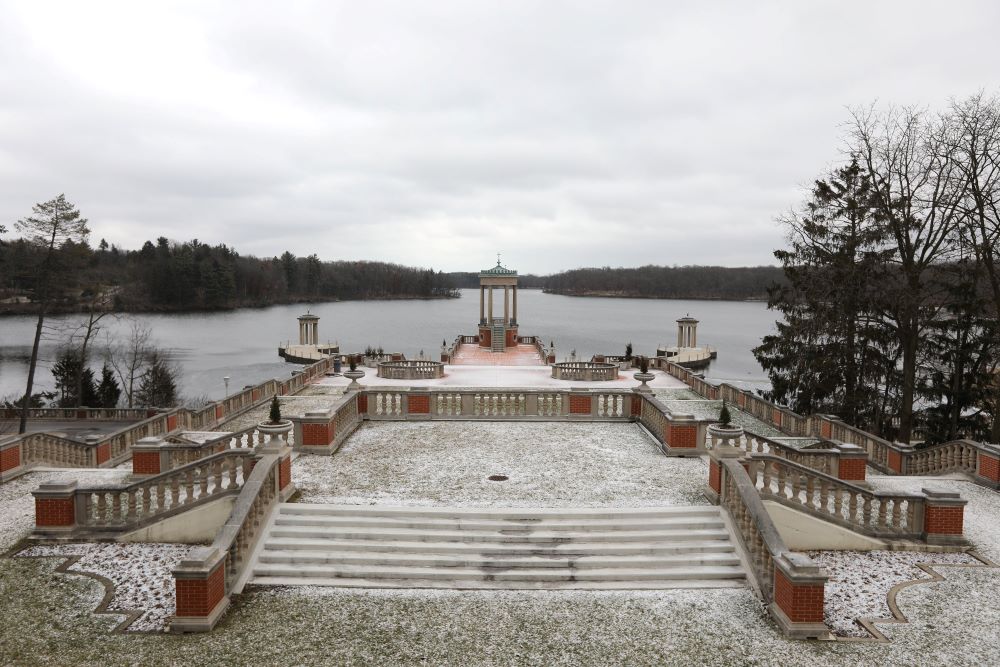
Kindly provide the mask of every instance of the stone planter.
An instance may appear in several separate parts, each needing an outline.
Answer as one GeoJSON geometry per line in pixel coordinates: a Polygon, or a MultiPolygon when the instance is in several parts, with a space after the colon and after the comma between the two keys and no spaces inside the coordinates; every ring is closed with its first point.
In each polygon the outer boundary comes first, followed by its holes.
{"type": "Polygon", "coordinates": [[[357,380],[365,376],[365,371],[359,369],[349,370],[343,373],[344,377],[349,378],[351,382],[346,389],[347,392],[360,390],[361,386],[357,381],[357,380]]]}
{"type": "Polygon", "coordinates": [[[727,447],[737,449],[744,432],[743,427],[730,424],[726,425],[715,423],[707,426],[707,436],[712,449],[726,448],[727,447]]]}
{"type": "Polygon", "coordinates": [[[266,421],[258,423],[257,428],[259,432],[268,436],[268,440],[263,443],[262,447],[280,447],[287,444],[288,434],[293,429],[293,424],[290,420],[284,419],[277,423],[273,423],[266,421]]]}
{"type": "Polygon", "coordinates": [[[635,388],[635,391],[646,393],[652,393],[652,389],[647,386],[647,382],[651,381],[655,378],[654,374],[647,372],[640,372],[633,375],[634,379],[638,380],[642,383],[639,387],[635,388]]]}

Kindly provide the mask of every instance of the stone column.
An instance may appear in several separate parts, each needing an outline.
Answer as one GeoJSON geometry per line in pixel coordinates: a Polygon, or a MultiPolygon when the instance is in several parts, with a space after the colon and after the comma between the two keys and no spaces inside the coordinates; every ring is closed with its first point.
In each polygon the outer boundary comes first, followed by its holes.
{"type": "Polygon", "coordinates": [[[480,324],[485,324],[485,289],[483,285],[480,285],[479,306],[480,324]]]}
{"type": "Polygon", "coordinates": [[[677,347],[683,347],[683,324],[678,324],[677,343],[677,347]]]}
{"type": "Polygon", "coordinates": [[[493,287],[492,285],[487,288],[489,289],[488,296],[488,319],[487,324],[492,326],[493,320],[493,287]]]}
{"type": "Polygon", "coordinates": [[[506,285],[504,285],[504,321],[505,325],[509,325],[510,321],[509,304],[509,287],[506,285]]]}
{"type": "Polygon", "coordinates": [[[513,319],[512,324],[517,325],[517,293],[518,289],[516,284],[513,287],[513,319]]]}

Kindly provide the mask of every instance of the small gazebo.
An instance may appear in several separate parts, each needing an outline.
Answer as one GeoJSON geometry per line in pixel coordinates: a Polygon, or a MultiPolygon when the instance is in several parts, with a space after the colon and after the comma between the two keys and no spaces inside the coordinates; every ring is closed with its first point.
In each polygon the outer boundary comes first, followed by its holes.
{"type": "Polygon", "coordinates": [[[517,272],[502,265],[498,254],[496,266],[480,272],[479,345],[501,353],[509,346],[513,347],[517,345],[517,272]],[[494,291],[503,288],[503,317],[495,316],[494,303],[494,291]]]}

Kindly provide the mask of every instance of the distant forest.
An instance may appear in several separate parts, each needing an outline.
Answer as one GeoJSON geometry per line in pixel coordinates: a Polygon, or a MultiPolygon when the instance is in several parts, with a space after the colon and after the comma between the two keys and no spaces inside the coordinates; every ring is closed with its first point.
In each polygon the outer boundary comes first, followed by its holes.
{"type": "Polygon", "coordinates": [[[695,266],[669,267],[648,265],[636,268],[586,268],[567,271],[543,278],[545,291],[557,294],[587,296],[609,296],[647,298],[670,298],[736,300],[766,300],[770,286],[786,284],[782,269],[774,266],[744,267],[695,266]]]}
{"type": "MultiPolygon", "coordinates": [[[[125,250],[102,239],[95,249],[86,243],[67,243],[61,250],[66,262],[72,265],[71,279],[61,283],[48,308],[52,312],[70,312],[83,310],[160,311],[218,310],[312,301],[417,298],[444,298],[458,296],[457,288],[478,288],[478,272],[444,272],[374,261],[323,261],[315,254],[299,258],[289,252],[269,259],[242,255],[229,245],[208,245],[195,240],[176,243],[163,237],[147,242],[138,250],[125,250]]],[[[528,274],[519,276],[520,287],[568,295],[747,300],[766,298],[769,285],[785,283],[780,268],[670,267],[647,266],[638,268],[582,268],[546,276],[528,274]]],[[[0,314],[34,313],[34,294],[41,249],[22,239],[0,242],[0,314]]]]}
{"type": "MultiPolygon", "coordinates": [[[[160,236],[155,243],[148,240],[140,250],[123,250],[102,240],[95,250],[85,243],[63,247],[66,256],[72,256],[73,280],[63,285],[50,307],[54,311],[70,311],[94,308],[102,310],[147,311],[215,310],[309,301],[405,298],[437,298],[458,296],[441,272],[373,261],[321,261],[316,254],[299,258],[288,252],[273,258],[244,257],[228,245],[207,245],[195,240],[178,244],[160,236]]],[[[42,250],[32,244],[20,239],[0,243],[0,313],[33,312],[32,299],[42,250]]]]}

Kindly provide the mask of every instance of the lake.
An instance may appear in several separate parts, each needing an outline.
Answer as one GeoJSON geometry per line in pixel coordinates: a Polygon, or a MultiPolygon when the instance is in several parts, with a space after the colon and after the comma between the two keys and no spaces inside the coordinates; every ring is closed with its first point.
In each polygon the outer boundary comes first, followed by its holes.
{"type": "MultiPolygon", "coordinates": [[[[422,350],[437,359],[442,339],[452,342],[457,334],[475,334],[478,317],[478,289],[462,290],[462,298],[439,300],[358,301],[287,305],[213,313],[171,314],[145,314],[108,319],[95,349],[94,362],[99,367],[105,336],[127,338],[131,316],[150,326],[157,345],[170,351],[170,357],[183,371],[179,389],[184,397],[221,397],[225,392],[223,376],[231,376],[230,391],[271,378],[287,376],[296,366],[282,362],[277,355],[278,344],[287,341],[298,342],[297,316],[309,309],[320,317],[320,340],[339,341],[342,352],[363,351],[368,345],[415,356],[422,350]]],[[[708,377],[743,385],[763,385],[768,379],[750,352],[763,336],[773,331],[775,315],[758,302],[635,299],[561,296],[523,289],[518,294],[519,334],[554,340],[560,361],[574,349],[581,359],[596,353],[623,354],[627,342],[632,341],[635,354],[655,354],[656,345],[676,343],[676,319],[688,314],[699,319],[698,342],[718,349],[718,357],[705,372],[708,377]]],[[[35,324],[33,316],[0,317],[0,397],[23,393],[35,324]]],[[[81,315],[48,318],[35,382],[37,390],[52,388],[51,365],[70,328],[82,320],[81,315]]]]}

